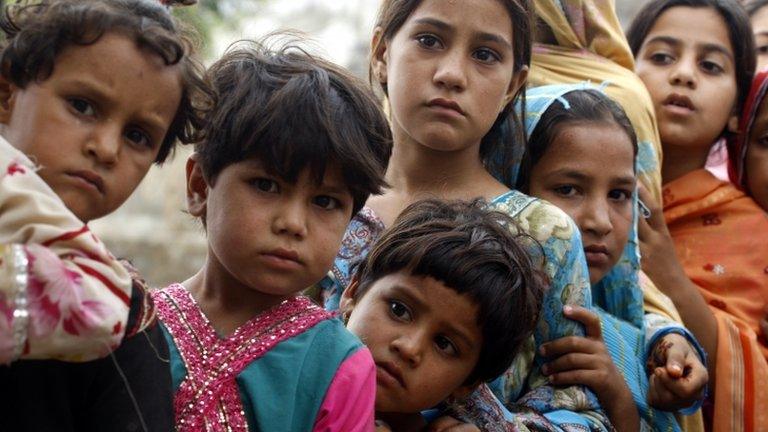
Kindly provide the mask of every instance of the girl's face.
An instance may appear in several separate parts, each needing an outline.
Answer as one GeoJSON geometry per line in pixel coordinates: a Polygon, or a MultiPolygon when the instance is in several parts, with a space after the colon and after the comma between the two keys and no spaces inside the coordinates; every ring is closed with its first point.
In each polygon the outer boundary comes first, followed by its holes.
{"type": "MultiPolygon", "coordinates": [[[[414,11],[391,39],[382,42],[372,61],[373,72],[387,86],[392,115],[395,142],[412,141],[438,151],[458,151],[479,145],[482,138],[489,130],[498,116],[525,80],[527,70],[515,74],[511,17],[500,0],[424,0],[414,11]]],[[[374,42],[381,36],[381,29],[377,29],[374,42]]]]}
{"type": "Polygon", "coordinates": [[[531,195],[547,200],[565,211],[579,226],[592,284],[598,282],[618,261],[627,242],[633,215],[632,196],[636,183],[632,142],[623,129],[614,123],[587,122],[583,123],[568,123],[559,126],[560,130],[541,159],[532,169],[530,184],[531,195]]]}
{"type": "Polygon", "coordinates": [[[467,393],[472,388],[465,383],[478,362],[482,345],[482,331],[477,322],[478,307],[468,296],[460,294],[434,278],[426,276],[417,276],[401,271],[386,276],[374,282],[360,298],[354,300],[357,284],[352,284],[343,294],[342,309],[349,317],[347,328],[364,342],[371,352],[377,367],[376,411],[386,413],[416,413],[435,406],[452,394],[457,397],[467,393]]]}
{"type": "Polygon", "coordinates": [[[757,71],[764,70],[768,64],[768,6],[761,8],[752,15],[750,19],[755,37],[755,41],[757,53],[757,71]]]}
{"type": "Polygon", "coordinates": [[[754,200],[764,209],[768,212],[768,97],[763,100],[754,122],[749,138],[745,166],[745,173],[748,188],[754,200]]]}
{"type": "Polygon", "coordinates": [[[731,119],[735,120],[734,112],[737,99],[737,86],[733,48],[730,42],[728,26],[714,8],[696,8],[679,6],[667,9],[657,20],[646,37],[637,55],[636,71],[651,95],[663,144],[686,147],[709,148],[721,134],[731,119]],[[685,23],[697,23],[692,26],[685,23]]]}

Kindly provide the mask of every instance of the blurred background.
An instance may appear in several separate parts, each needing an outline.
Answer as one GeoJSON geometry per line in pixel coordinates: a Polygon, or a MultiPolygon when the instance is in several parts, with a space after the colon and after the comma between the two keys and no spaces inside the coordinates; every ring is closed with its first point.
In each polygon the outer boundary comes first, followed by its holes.
{"type": "MultiPolygon", "coordinates": [[[[174,13],[197,29],[203,49],[201,55],[207,65],[223,53],[230,44],[240,39],[257,38],[273,31],[283,29],[299,29],[313,39],[316,52],[348,68],[360,77],[367,78],[368,45],[378,5],[377,0],[200,0],[196,6],[180,8],[174,13]]],[[[206,252],[204,232],[201,225],[185,212],[185,163],[192,149],[180,148],[176,155],[161,167],[153,167],[140,187],[122,208],[110,216],[91,223],[91,228],[107,243],[114,254],[132,260],[152,286],[164,286],[172,282],[181,282],[195,273],[202,265],[206,252]]],[[[625,28],[646,0],[617,0],[617,12],[625,28]]]]}

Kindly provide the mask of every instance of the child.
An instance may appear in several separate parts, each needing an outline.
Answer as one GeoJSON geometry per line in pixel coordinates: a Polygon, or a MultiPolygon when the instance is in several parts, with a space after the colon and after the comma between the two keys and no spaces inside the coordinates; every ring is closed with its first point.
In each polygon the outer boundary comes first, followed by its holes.
{"type": "Polygon", "coordinates": [[[340,308],[349,330],[359,336],[371,351],[377,367],[376,413],[378,419],[384,420],[393,431],[420,430],[424,425],[420,413],[444,401],[464,397],[481,383],[497,376],[506,370],[535,327],[545,289],[545,281],[519,243],[519,236],[513,236],[505,226],[515,224],[507,215],[485,209],[487,204],[480,200],[472,202],[427,200],[412,204],[400,214],[390,229],[385,232],[357,271],[355,278],[343,294],[340,308]]]}
{"type": "Polygon", "coordinates": [[[764,70],[768,64],[768,6],[768,0],[753,0],[746,3],[747,11],[749,15],[752,28],[754,33],[757,62],[756,71],[764,70]]]}
{"type": "Polygon", "coordinates": [[[644,270],[675,303],[685,323],[708,352],[710,379],[714,387],[709,421],[714,431],[741,428],[760,430],[768,428],[768,367],[755,335],[768,298],[764,270],[768,253],[763,233],[768,232],[766,219],[751,228],[741,227],[733,215],[764,215],[754,202],[741,198],[744,207],[734,212],[740,194],[729,185],[718,180],[703,168],[711,145],[721,137],[737,130],[737,115],[747,98],[755,63],[754,47],[748,17],[740,5],[732,0],[658,0],[647,3],[629,29],[628,39],[637,59],[636,71],[650,92],[658,120],[664,155],[662,168],[664,212],[649,200],[652,216],[640,225],[644,270]],[[684,22],[697,22],[696,27],[684,26],[684,22]]]}
{"type": "MultiPolygon", "coordinates": [[[[542,425],[539,418],[528,424],[532,427],[607,427],[609,422],[600,411],[596,397],[582,387],[550,387],[540,369],[543,359],[537,349],[542,343],[565,336],[583,334],[582,326],[562,316],[563,305],[591,305],[587,270],[577,229],[563,212],[553,206],[510,189],[509,175],[504,175],[506,184],[497,180],[492,173],[510,173],[514,153],[524,146],[525,139],[512,108],[526,79],[531,52],[530,22],[532,5],[527,1],[463,0],[448,2],[440,0],[404,1],[382,1],[372,45],[371,76],[380,84],[388,97],[394,137],[393,151],[386,177],[389,187],[382,195],[371,198],[349,226],[333,269],[333,277],[321,282],[327,308],[337,309],[341,293],[349,284],[352,267],[362,260],[385,228],[411,203],[425,198],[462,199],[486,198],[490,207],[509,214],[522,230],[540,243],[541,247],[529,245],[529,253],[544,260],[543,270],[551,281],[533,340],[528,341],[496,388],[498,397],[517,413],[507,419],[519,425],[530,420],[524,414],[532,410],[547,415],[550,424],[542,425]]],[[[486,386],[481,386],[466,402],[470,408],[462,419],[480,425],[496,424],[500,429],[501,406],[489,396],[486,386]]]]}
{"type": "Polygon", "coordinates": [[[2,52],[0,121],[3,135],[15,148],[0,139],[0,209],[0,239],[16,255],[3,261],[0,273],[12,271],[13,292],[3,290],[2,339],[6,349],[4,360],[53,358],[83,361],[106,355],[124,339],[112,358],[76,364],[48,361],[18,361],[0,369],[2,388],[0,430],[110,430],[141,427],[164,431],[171,427],[170,375],[163,359],[168,349],[154,321],[154,307],[137,278],[132,281],[129,273],[82,224],[112,212],[126,200],[154,162],[163,162],[179,139],[188,142],[200,116],[190,101],[204,90],[196,67],[189,57],[191,45],[167,10],[156,3],[137,0],[80,2],[66,0],[6,9],[2,27],[7,37],[2,52]],[[7,344],[5,331],[13,328],[13,344],[7,344]]]}
{"type": "Polygon", "coordinates": [[[376,375],[369,351],[330,314],[297,294],[323,277],[330,267],[347,224],[371,193],[377,193],[384,183],[382,176],[391,147],[388,124],[372,93],[342,69],[286,45],[275,52],[254,43],[233,48],[212,66],[206,76],[216,96],[204,131],[205,137],[187,163],[187,200],[189,212],[202,221],[208,237],[208,255],[202,270],[180,285],[174,284],[153,294],[170,348],[177,428],[181,431],[218,430],[258,430],[283,431],[332,430],[359,431],[372,429],[376,375]]]}
{"type": "MultiPolygon", "coordinates": [[[[518,184],[520,189],[553,203],[568,213],[580,228],[593,288],[601,287],[607,275],[619,266],[627,266],[625,257],[635,209],[634,191],[636,183],[635,164],[637,141],[632,125],[623,110],[597,88],[586,84],[545,86],[526,91],[527,130],[530,134],[528,150],[522,162],[518,184]]],[[[666,428],[663,422],[675,422],[668,415],[649,408],[648,403],[658,408],[670,410],[687,407],[702,399],[708,375],[696,353],[701,351],[692,336],[682,327],[660,317],[637,311],[644,319],[648,343],[642,342],[643,334],[622,325],[623,340],[639,339],[633,361],[610,339],[608,346],[633,393],[644,422],[658,429],[666,428]],[[651,369],[650,385],[639,360],[646,349],[670,345],[667,356],[675,365],[666,360],[651,369]],[[686,337],[695,344],[696,348],[691,347],[686,337]]],[[[604,379],[605,369],[592,358],[605,358],[606,350],[598,336],[582,339],[569,347],[565,340],[554,342],[545,346],[547,352],[563,350],[568,356],[553,361],[546,369],[556,373],[549,378],[554,382],[574,383],[574,377],[595,390],[618,429],[631,418],[621,413],[621,408],[627,406],[616,393],[615,379],[604,379]]],[[[635,283],[626,289],[641,291],[636,278],[635,283]]],[[[616,370],[613,378],[621,378],[616,370]]],[[[609,319],[603,327],[612,325],[609,319]]]]}
{"type": "Polygon", "coordinates": [[[732,182],[750,196],[764,211],[768,212],[768,143],[765,138],[768,131],[768,103],[765,97],[768,86],[768,72],[764,71],[758,73],[755,78],[746,101],[742,115],[740,119],[738,136],[731,136],[729,142],[730,177],[732,182]]]}

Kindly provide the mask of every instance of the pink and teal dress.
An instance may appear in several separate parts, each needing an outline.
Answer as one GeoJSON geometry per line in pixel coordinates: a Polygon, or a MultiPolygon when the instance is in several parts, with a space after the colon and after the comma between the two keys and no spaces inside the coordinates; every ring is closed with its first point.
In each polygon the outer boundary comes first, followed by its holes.
{"type": "Polygon", "coordinates": [[[376,374],[371,354],[357,338],[346,330],[340,320],[305,297],[294,297],[253,318],[226,338],[219,336],[189,292],[179,284],[152,293],[168,344],[173,385],[175,418],[178,431],[372,431],[374,427],[375,382],[376,374]]]}

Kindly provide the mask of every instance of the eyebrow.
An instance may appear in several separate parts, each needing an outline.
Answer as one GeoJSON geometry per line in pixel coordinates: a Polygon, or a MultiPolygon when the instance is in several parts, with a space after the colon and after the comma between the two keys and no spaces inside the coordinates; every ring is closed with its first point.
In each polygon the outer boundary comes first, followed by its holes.
{"type": "MultiPolygon", "coordinates": [[[[512,44],[503,37],[497,34],[485,32],[475,32],[473,36],[483,41],[490,42],[494,42],[502,45],[509,50],[513,50],[512,44]]],[[[456,30],[454,26],[441,20],[434,18],[425,17],[416,20],[416,23],[432,26],[444,31],[451,31],[456,30]]]]}
{"type": "MultiPolygon", "coordinates": [[[[700,44],[697,44],[697,46],[703,49],[706,53],[715,52],[720,53],[726,56],[732,61],[734,61],[733,54],[727,48],[720,44],[712,43],[704,43],[700,44]]],[[[656,36],[648,40],[647,44],[659,42],[668,44],[676,47],[682,45],[681,41],[673,37],[669,36],[656,36]]]]}

